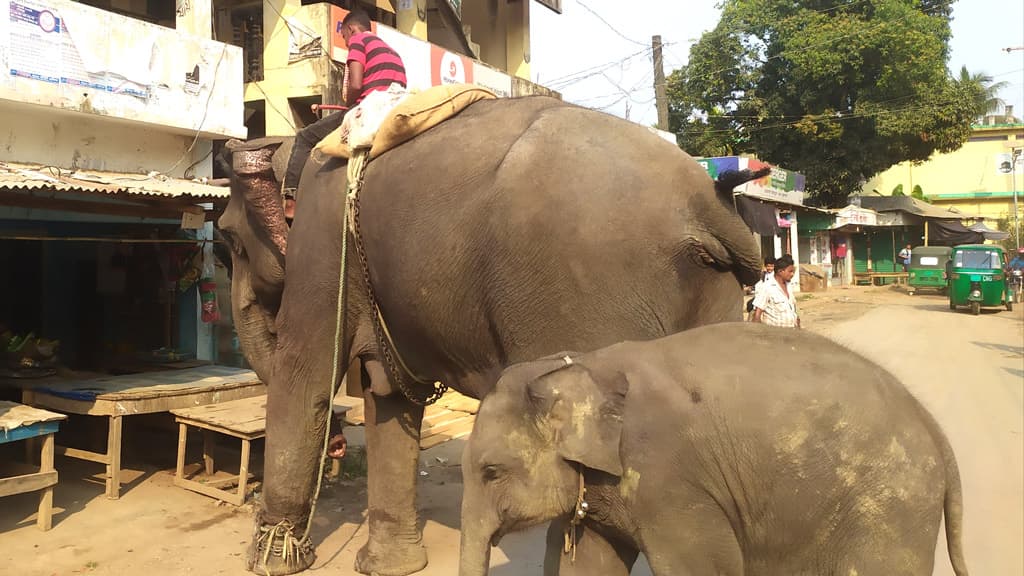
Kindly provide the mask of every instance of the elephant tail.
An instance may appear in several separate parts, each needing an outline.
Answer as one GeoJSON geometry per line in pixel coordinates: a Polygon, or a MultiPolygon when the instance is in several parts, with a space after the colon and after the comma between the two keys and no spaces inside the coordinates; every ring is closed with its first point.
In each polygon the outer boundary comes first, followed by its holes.
{"type": "Polygon", "coordinates": [[[945,466],[945,492],[943,504],[947,549],[951,565],[956,576],[968,576],[968,572],[962,544],[963,538],[963,495],[959,470],[955,455],[951,444],[932,414],[924,406],[919,404],[919,409],[929,428],[932,435],[940,450],[945,466]]]}
{"type": "Polygon", "coordinates": [[[957,463],[951,447],[944,434],[940,433],[946,469],[946,487],[944,503],[945,528],[948,554],[954,573],[958,576],[968,576],[962,543],[963,539],[963,496],[960,475],[957,463]]]}

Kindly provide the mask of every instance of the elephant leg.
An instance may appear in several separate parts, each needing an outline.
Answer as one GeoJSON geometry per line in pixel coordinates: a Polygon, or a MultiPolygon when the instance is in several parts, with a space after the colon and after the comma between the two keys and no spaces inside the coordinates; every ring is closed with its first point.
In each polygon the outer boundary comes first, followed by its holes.
{"type": "MultiPolygon", "coordinates": [[[[420,433],[424,408],[411,403],[399,393],[383,396],[375,394],[372,385],[364,390],[368,471],[368,505],[369,541],[357,554],[355,568],[358,572],[375,576],[403,576],[419,571],[427,565],[427,557],[418,523],[418,514],[416,506],[416,488],[420,433]]],[[[380,361],[370,360],[365,365],[371,381],[385,376],[380,361]]]]}
{"type": "Polygon", "coordinates": [[[577,539],[575,560],[571,554],[564,553],[565,531],[567,520],[556,520],[551,523],[548,530],[544,567],[544,576],[629,576],[639,554],[638,550],[631,545],[608,539],[591,528],[577,528],[577,539]]]}
{"type": "MultiPolygon", "coordinates": [[[[314,546],[305,535],[311,510],[310,505],[320,467],[324,438],[328,428],[327,419],[331,402],[328,376],[321,379],[314,376],[306,379],[279,380],[277,385],[268,386],[263,496],[261,506],[256,516],[253,537],[247,553],[246,564],[249,571],[268,576],[281,576],[300,572],[310,567],[316,558],[314,546]]],[[[296,357],[294,353],[287,351],[278,353],[278,359],[296,357]]],[[[284,370],[279,365],[274,371],[284,370]]]]}

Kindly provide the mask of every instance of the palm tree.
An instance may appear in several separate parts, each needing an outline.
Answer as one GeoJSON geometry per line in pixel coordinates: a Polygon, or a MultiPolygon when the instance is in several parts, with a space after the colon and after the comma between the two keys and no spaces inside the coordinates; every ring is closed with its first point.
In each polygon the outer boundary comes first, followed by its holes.
{"type": "Polygon", "coordinates": [[[962,66],[960,72],[958,82],[962,85],[971,87],[974,94],[974,112],[979,118],[989,114],[997,113],[1005,106],[1005,102],[997,96],[999,91],[1009,86],[1008,82],[1004,81],[998,82],[993,82],[993,77],[984,73],[971,74],[966,67],[962,66]]]}

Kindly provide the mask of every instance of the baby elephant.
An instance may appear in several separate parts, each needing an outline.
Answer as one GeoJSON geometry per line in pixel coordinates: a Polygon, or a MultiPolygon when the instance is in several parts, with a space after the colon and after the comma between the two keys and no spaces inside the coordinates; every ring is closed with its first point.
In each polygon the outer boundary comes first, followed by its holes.
{"type": "Polygon", "coordinates": [[[747,323],[710,325],[649,342],[626,342],[583,355],[569,353],[510,367],[483,402],[463,459],[461,576],[486,575],[491,547],[505,535],[552,519],[544,574],[626,576],[642,551],[656,576],[767,575],[931,575],[940,522],[945,512],[949,558],[957,576],[967,575],[961,544],[962,506],[959,473],[950,445],[932,416],[891,374],[870,361],[822,337],[805,332],[747,323]]]}

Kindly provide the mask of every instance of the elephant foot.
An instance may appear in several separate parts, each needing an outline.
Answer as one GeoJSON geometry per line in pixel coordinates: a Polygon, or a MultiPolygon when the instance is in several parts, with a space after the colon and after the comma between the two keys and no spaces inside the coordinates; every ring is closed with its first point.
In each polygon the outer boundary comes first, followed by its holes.
{"type": "Polygon", "coordinates": [[[304,571],[312,565],[316,557],[314,548],[307,538],[300,540],[296,534],[295,526],[287,519],[275,525],[266,525],[257,517],[252,540],[246,553],[246,568],[251,572],[266,576],[284,576],[304,571]]]}
{"type": "Polygon", "coordinates": [[[355,563],[355,570],[360,573],[372,576],[406,576],[424,569],[428,563],[426,551],[420,541],[410,542],[403,542],[396,540],[388,541],[384,544],[376,544],[372,539],[358,551],[355,563]]]}

